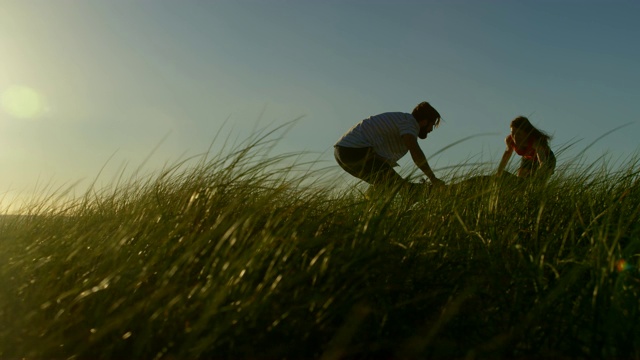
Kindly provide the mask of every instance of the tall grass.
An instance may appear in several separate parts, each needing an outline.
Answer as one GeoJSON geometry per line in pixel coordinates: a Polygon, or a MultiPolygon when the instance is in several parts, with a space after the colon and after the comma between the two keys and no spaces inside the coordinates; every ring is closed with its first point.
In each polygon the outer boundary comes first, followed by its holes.
{"type": "MultiPolygon", "coordinates": [[[[559,172],[547,185],[515,187],[505,182],[469,183],[409,196],[389,192],[367,200],[358,192],[308,183],[307,166],[293,155],[266,156],[273,145],[270,132],[252,138],[220,156],[172,165],[154,175],[117,181],[111,188],[89,190],[83,197],[60,203],[42,200],[24,208],[24,216],[6,217],[0,224],[0,358],[317,358],[544,357],[555,356],[640,358],[639,294],[640,192],[637,161],[630,161],[620,172],[588,170],[559,172]]],[[[478,168],[464,177],[481,175],[478,168]]]]}

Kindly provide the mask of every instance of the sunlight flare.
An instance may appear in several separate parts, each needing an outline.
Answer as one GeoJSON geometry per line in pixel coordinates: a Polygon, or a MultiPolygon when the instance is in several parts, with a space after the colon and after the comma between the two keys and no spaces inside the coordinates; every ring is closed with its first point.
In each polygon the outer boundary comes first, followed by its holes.
{"type": "Polygon", "coordinates": [[[32,88],[25,86],[11,86],[2,92],[1,97],[1,105],[4,112],[13,117],[21,119],[34,119],[41,115],[44,111],[44,100],[41,94],[32,88]]]}

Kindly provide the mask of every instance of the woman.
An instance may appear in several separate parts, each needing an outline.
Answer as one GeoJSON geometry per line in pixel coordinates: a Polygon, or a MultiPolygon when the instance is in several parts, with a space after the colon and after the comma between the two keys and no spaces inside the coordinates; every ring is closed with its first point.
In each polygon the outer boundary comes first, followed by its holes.
{"type": "Polygon", "coordinates": [[[497,171],[497,176],[501,176],[514,151],[521,156],[521,163],[516,176],[523,178],[537,177],[545,180],[553,174],[556,164],[556,158],[549,146],[551,136],[539,130],[532,125],[527,118],[522,115],[512,120],[510,127],[512,132],[505,139],[507,147],[503,155],[497,171]]]}

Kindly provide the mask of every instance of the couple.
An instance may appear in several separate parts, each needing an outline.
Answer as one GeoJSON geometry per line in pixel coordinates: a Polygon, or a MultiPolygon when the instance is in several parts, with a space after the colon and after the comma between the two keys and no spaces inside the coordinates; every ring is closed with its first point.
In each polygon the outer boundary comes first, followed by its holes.
{"type": "MultiPolygon", "coordinates": [[[[334,146],[335,150],[334,154],[337,162],[348,173],[376,187],[385,186],[411,185],[392,168],[398,166],[397,161],[409,152],[415,165],[421,169],[435,187],[446,185],[443,181],[437,178],[429,165],[426,157],[418,144],[417,139],[424,139],[441,122],[441,115],[427,102],[422,102],[413,109],[412,113],[394,112],[382,113],[363,120],[348,130],[334,146]]],[[[540,178],[545,180],[554,172],[556,163],[555,156],[549,146],[550,136],[534,127],[526,117],[520,116],[511,121],[511,133],[505,138],[506,148],[495,175],[501,176],[514,151],[521,156],[522,160],[517,174],[518,178],[540,178]]]]}

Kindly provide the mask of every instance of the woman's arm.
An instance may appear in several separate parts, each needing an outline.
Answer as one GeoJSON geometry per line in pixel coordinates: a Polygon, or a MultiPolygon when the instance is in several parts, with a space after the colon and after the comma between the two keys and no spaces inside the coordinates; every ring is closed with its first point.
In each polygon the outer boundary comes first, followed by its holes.
{"type": "Polygon", "coordinates": [[[539,164],[540,169],[541,168],[546,165],[547,160],[548,162],[550,152],[551,152],[550,148],[547,142],[545,141],[536,141],[538,142],[534,143],[534,147],[539,164]]]}
{"type": "Polygon", "coordinates": [[[505,140],[507,147],[504,153],[503,154],[496,173],[497,176],[500,176],[506,167],[511,156],[512,156],[513,150],[509,142],[510,138],[509,135],[505,140]]]}

